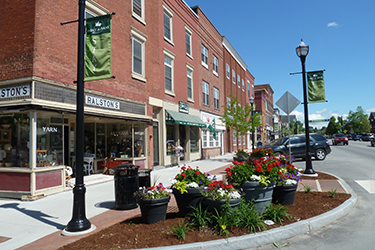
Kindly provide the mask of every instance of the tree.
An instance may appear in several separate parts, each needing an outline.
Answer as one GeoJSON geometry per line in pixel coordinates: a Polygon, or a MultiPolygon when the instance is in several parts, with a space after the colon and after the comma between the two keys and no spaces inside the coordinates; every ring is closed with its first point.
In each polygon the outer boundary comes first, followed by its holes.
{"type": "Polygon", "coordinates": [[[251,112],[253,111],[253,107],[246,103],[245,106],[241,106],[236,97],[230,94],[230,105],[229,107],[222,105],[225,111],[223,117],[220,119],[227,127],[236,131],[236,135],[246,135],[248,131],[254,132],[257,127],[261,125],[260,113],[255,113],[251,117],[251,112]]]}
{"type": "Polygon", "coordinates": [[[370,123],[367,116],[361,106],[358,106],[356,111],[349,111],[349,114],[347,118],[347,123],[348,121],[350,131],[355,133],[368,132],[370,131],[370,123]]]}
{"type": "Polygon", "coordinates": [[[338,123],[337,124],[336,119],[333,115],[330,119],[329,123],[326,130],[326,134],[331,135],[332,135],[339,132],[340,127],[338,123]]]}

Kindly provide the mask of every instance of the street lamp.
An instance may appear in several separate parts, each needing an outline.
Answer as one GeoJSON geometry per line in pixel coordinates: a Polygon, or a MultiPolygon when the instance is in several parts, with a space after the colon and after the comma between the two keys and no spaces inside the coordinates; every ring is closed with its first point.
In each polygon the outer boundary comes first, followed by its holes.
{"type": "Polygon", "coordinates": [[[306,82],[305,59],[309,52],[309,46],[306,45],[302,40],[296,49],[296,53],[299,58],[300,58],[302,66],[303,89],[304,107],[305,130],[306,146],[306,156],[305,154],[306,161],[306,165],[305,169],[304,174],[315,174],[315,172],[313,169],[311,160],[310,147],[309,127],[308,112],[307,88],[306,83],[306,82]]]}
{"type": "MultiPolygon", "coordinates": [[[[252,108],[251,115],[251,119],[253,119],[254,112],[253,108],[254,110],[254,97],[252,96],[251,95],[250,102],[252,108]]],[[[255,134],[254,136],[255,132],[254,134],[255,131],[253,127],[254,122],[253,124],[252,122],[252,151],[254,151],[255,146],[254,148],[255,140],[254,138],[255,134]]]]}

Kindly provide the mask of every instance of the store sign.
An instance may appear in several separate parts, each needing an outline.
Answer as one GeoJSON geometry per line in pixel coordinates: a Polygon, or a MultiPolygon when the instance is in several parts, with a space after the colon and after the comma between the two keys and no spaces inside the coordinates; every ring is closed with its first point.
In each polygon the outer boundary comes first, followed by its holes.
{"type": "Polygon", "coordinates": [[[30,96],[30,87],[29,85],[25,85],[23,86],[19,86],[3,88],[0,88],[0,98],[12,98],[17,97],[30,96]]]}
{"type": "Polygon", "coordinates": [[[179,112],[186,113],[188,114],[189,112],[189,104],[187,103],[181,102],[180,100],[179,105],[179,112]]]}
{"type": "Polygon", "coordinates": [[[119,101],[115,101],[102,98],[95,97],[87,95],[85,97],[85,103],[88,105],[100,107],[119,110],[120,108],[120,103],[119,101]]]}

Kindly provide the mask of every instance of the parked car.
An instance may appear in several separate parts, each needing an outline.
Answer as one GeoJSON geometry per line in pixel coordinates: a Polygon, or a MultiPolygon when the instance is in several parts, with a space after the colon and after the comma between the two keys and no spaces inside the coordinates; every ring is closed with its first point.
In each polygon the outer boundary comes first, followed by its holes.
{"type": "Polygon", "coordinates": [[[340,144],[338,143],[343,143],[343,145],[348,145],[348,139],[345,134],[334,134],[332,137],[332,144],[335,145],[340,144]]]}
{"type": "Polygon", "coordinates": [[[354,141],[361,140],[362,135],[354,135],[353,138],[354,141]]]}
{"type": "Polygon", "coordinates": [[[347,140],[352,140],[353,139],[351,134],[346,134],[346,137],[349,139],[347,140]]]}
{"type": "Polygon", "coordinates": [[[367,135],[362,135],[361,140],[364,141],[371,141],[374,137],[374,135],[372,134],[365,134],[367,135]]]}
{"type": "MultiPolygon", "coordinates": [[[[281,138],[276,141],[272,144],[264,146],[260,148],[272,148],[276,156],[277,155],[289,155],[289,140],[290,142],[291,155],[296,158],[305,158],[306,152],[306,144],[305,135],[293,135],[293,136],[281,138]]],[[[310,151],[312,156],[319,160],[324,160],[331,150],[328,140],[324,136],[320,134],[310,134],[310,151]]]]}
{"type": "Polygon", "coordinates": [[[371,145],[371,146],[375,146],[375,138],[374,138],[370,141],[371,145]]]}

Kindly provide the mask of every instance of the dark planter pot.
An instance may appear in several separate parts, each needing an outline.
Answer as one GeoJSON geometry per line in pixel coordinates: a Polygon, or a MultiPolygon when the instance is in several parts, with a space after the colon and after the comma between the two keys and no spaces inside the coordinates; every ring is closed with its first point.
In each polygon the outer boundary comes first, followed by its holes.
{"type": "Polygon", "coordinates": [[[189,188],[185,189],[189,192],[182,194],[181,195],[180,191],[174,188],[172,190],[175,197],[176,201],[179,211],[179,215],[184,216],[185,216],[190,213],[194,212],[194,208],[198,206],[200,204],[202,204],[203,198],[202,193],[201,195],[201,190],[203,190],[203,186],[198,188],[189,188]]]}
{"type": "Polygon", "coordinates": [[[245,194],[244,197],[247,202],[253,202],[255,205],[257,210],[260,214],[264,212],[266,208],[266,206],[269,206],[271,202],[272,198],[272,196],[275,185],[274,183],[269,184],[268,186],[264,186],[262,185],[257,181],[245,181],[241,186],[242,189],[245,194]]]}
{"type": "Polygon", "coordinates": [[[274,189],[272,197],[272,203],[285,205],[294,204],[295,196],[297,189],[298,183],[294,185],[288,185],[276,186],[274,189]]]}
{"type": "Polygon", "coordinates": [[[233,161],[244,162],[248,160],[248,157],[239,156],[235,156],[234,158],[233,156],[233,161]]]}
{"type": "MultiPolygon", "coordinates": [[[[212,198],[204,197],[204,200],[208,208],[211,212],[215,212],[215,208],[218,211],[220,211],[222,206],[226,203],[226,200],[213,200],[212,198]]],[[[233,199],[229,200],[229,206],[234,209],[235,208],[239,205],[241,199],[239,198],[237,199],[233,199]]]]}
{"type": "Polygon", "coordinates": [[[148,224],[152,224],[157,222],[160,221],[165,221],[166,219],[167,208],[171,197],[169,195],[168,197],[157,199],[139,199],[138,202],[140,206],[143,221],[148,224]]]}

